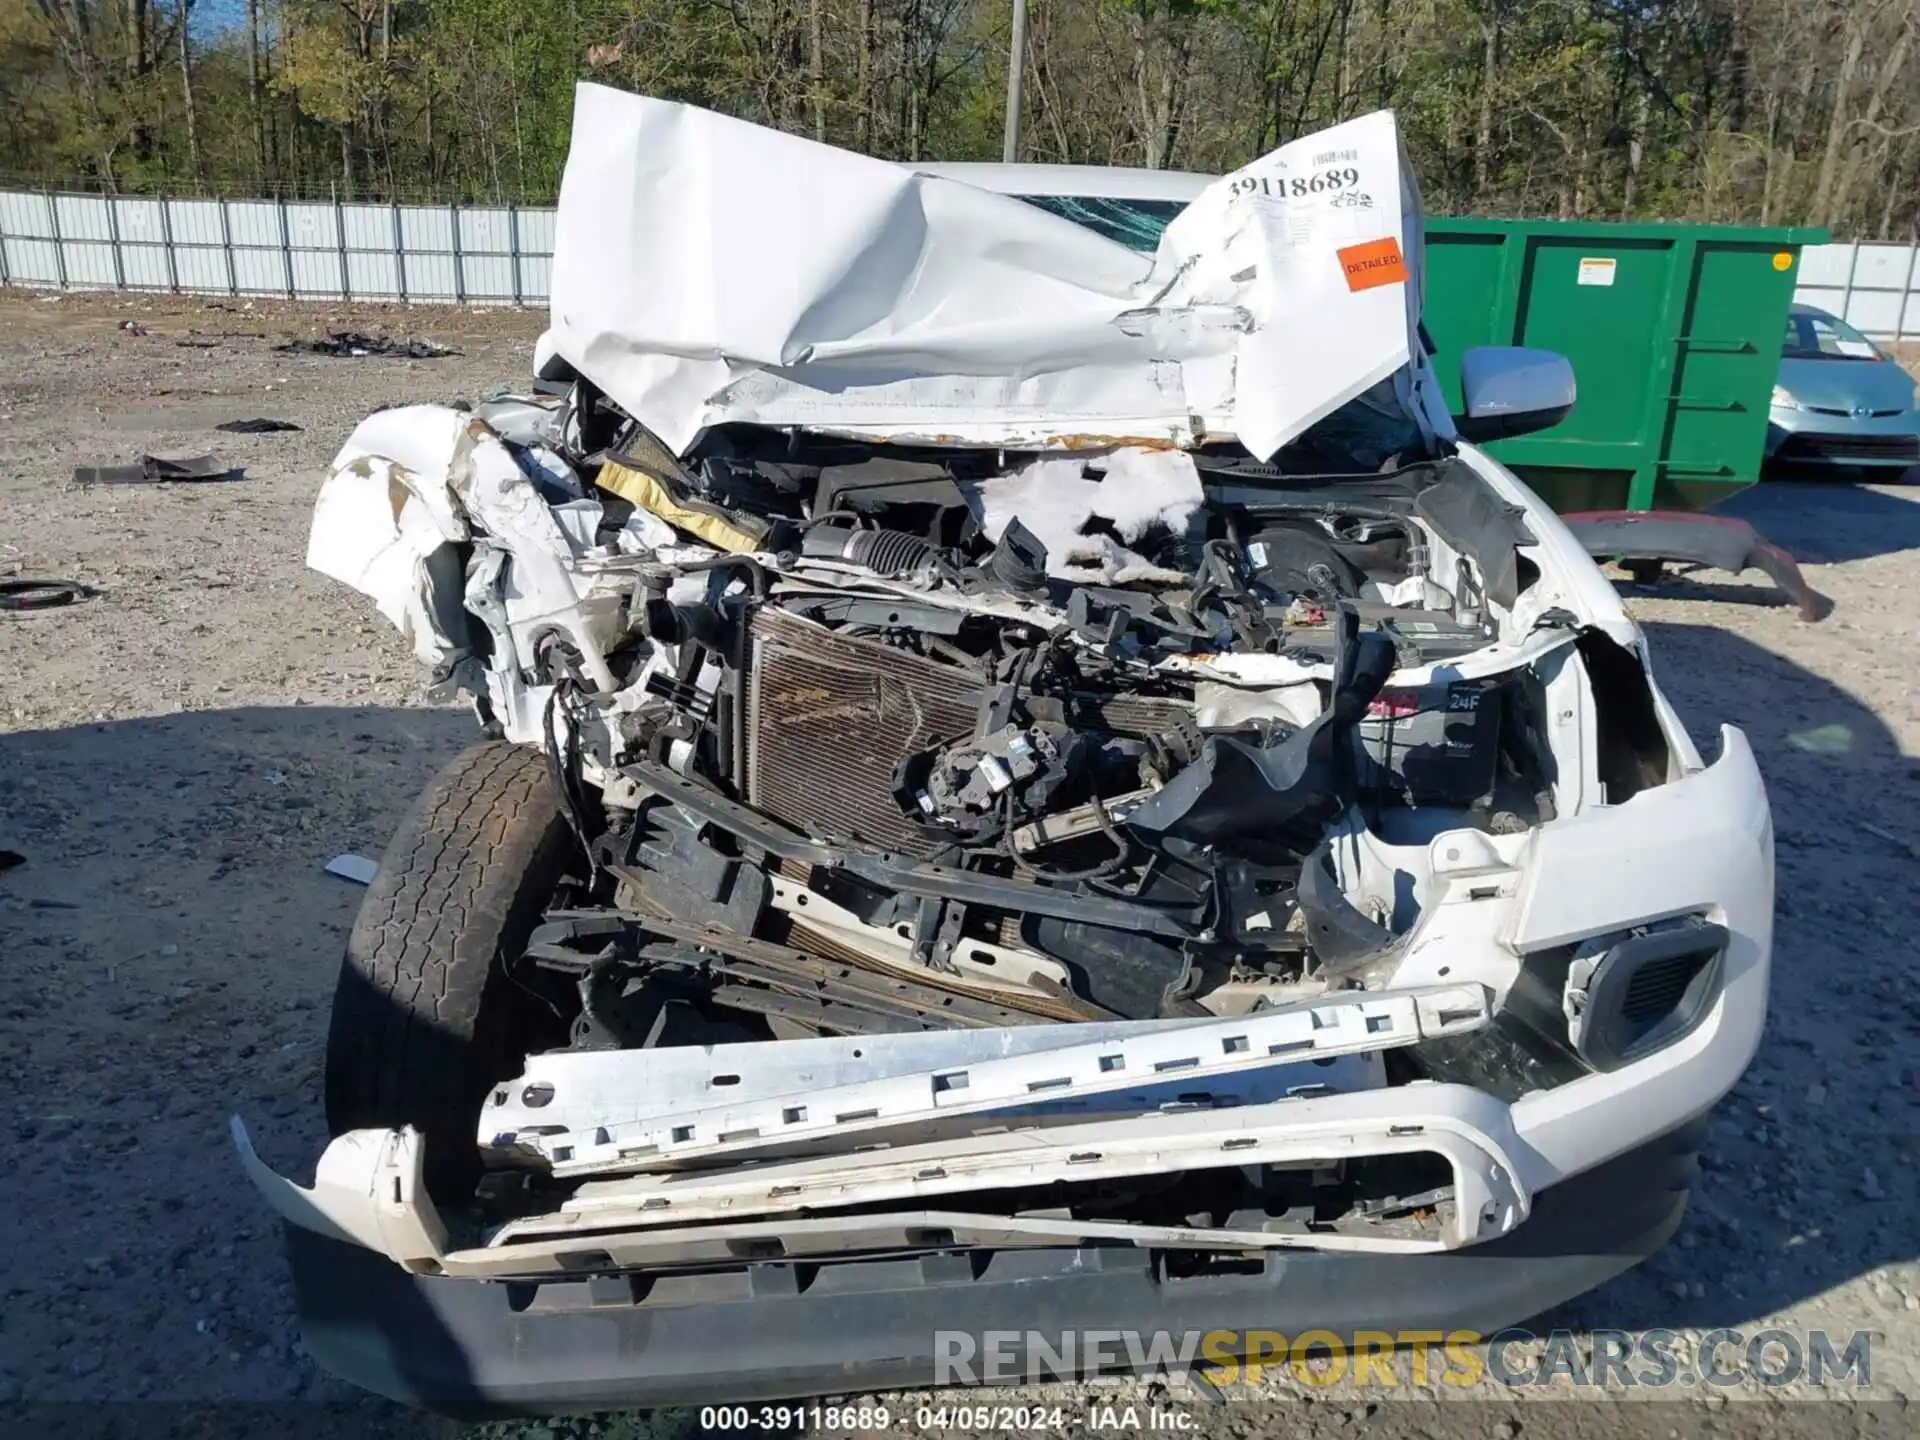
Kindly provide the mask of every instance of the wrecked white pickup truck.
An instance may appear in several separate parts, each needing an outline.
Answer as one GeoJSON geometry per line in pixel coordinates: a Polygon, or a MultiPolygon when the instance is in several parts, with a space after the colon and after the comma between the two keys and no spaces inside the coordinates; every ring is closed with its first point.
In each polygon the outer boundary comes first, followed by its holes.
{"type": "Polygon", "coordinates": [[[1461,417],[1446,413],[1419,331],[1420,215],[1389,113],[1290,144],[1211,186],[1143,257],[1033,205],[692,109],[581,87],[535,393],[463,409],[390,409],[359,426],[320,491],[309,563],[369,594],[448,684],[468,692],[490,736],[439,776],[387,850],[348,946],[328,1043],[329,1145],[310,1188],[267,1170],[235,1122],[244,1161],[288,1228],[307,1344],[323,1364],[374,1390],[424,1403],[559,1408],[843,1393],[952,1378],[939,1364],[1001,1329],[1052,1349],[1073,1330],[1497,1328],[1583,1291],[1659,1247],[1681,1218],[1699,1119],[1744,1071],[1764,1021],[1772,921],[1772,827],[1759,772],[1735,729],[1703,760],[1650,676],[1642,637],[1593,563],[1539,500],[1470,441],[1552,425],[1575,399],[1567,363],[1536,351],[1471,351],[1461,417]]]}

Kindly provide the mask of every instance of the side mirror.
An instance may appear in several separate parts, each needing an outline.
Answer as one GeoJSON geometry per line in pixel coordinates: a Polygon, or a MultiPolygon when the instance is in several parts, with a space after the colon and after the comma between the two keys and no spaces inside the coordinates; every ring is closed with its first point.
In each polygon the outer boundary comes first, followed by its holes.
{"type": "Polygon", "coordinates": [[[1572,409],[1576,396],[1575,376],[1568,360],[1557,352],[1519,347],[1475,347],[1461,354],[1461,389],[1466,413],[1453,418],[1462,439],[1477,443],[1536,432],[1557,425],[1572,409]]]}

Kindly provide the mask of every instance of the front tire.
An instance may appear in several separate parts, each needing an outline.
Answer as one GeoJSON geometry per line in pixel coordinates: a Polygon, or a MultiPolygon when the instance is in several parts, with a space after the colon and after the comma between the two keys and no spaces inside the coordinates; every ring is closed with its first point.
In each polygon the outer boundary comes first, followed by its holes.
{"type": "Polygon", "coordinates": [[[438,1202],[460,1204],[470,1198],[481,1169],[475,1136],[481,1106],[491,1086],[520,1073],[526,1053],[564,1043],[565,1025],[507,973],[579,852],[539,751],[497,742],[473,746],[439,772],[393,836],[351,932],[334,999],[325,1065],[325,1108],[330,1133],[411,1125],[423,1132],[427,1188],[438,1202]]]}

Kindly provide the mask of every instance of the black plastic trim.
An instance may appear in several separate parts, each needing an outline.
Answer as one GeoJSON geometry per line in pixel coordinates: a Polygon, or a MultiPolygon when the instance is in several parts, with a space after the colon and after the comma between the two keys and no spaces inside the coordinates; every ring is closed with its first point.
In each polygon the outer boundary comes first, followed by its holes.
{"type": "Polygon", "coordinates": [[[1574,405],[1570,404],[1534,410],[1483,415],[1456,415],[1452,417],[1456,431],[1460,438],[1470,443],[1481,444],[1538,432],[1558,425],[1569,416],[1574,405]]]}
{"type": "Polygon", "coordinates": [[[1629,937],[1610,948],[1588,980],[1585,1021],[1577,1051],[1595,1070],[1612,1071],[1674,1043],[1697,1027],[1721,991],[1728,932],[1723,926],[1695,920],[1684,925],[1629,937]],[[1642,1023],[1625,1013],[1634,977],[1650,966],[1693,955],[1706,957],[1674,1004],[1652,1023],[1642,1023]]]}
{"type": "Polygon", "coordinates": [[[1273,1252],[1250,1273],[1241,1265],[1184,1275],[1161,1254],[1124,1247],[927,1253],[886,1259],[795,1265],[768,1261],[680,1276],[606,1276],[543,1284],[497,1284],[410,1275],[374,1253],[299,1229],[288,1230],[288,1251],[306,1348],[323,1367],[362,1387],[403,1402],[459,1413],[537,1413],[766,1400],[927,1386],[936,1381],[935,1330],[968,1332],[984,1355],[987,1332],[1044,1332],[1055,1345],[1063,1330],[1387,1330],[1471,1328],[1487,1334],[1561,1304],[1640,1262],[1663,1246],[1681,1222],[1704,1128],[1704,1119],[1536,1195],[1532,1216],[1508,1237],[1459,1252],[1409,1256],[1273,1252]]]}

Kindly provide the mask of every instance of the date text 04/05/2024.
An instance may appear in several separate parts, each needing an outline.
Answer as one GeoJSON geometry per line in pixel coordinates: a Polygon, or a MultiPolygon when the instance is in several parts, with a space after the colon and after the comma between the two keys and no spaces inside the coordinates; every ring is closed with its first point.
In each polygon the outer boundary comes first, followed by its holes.
{"type": "MultiPolygon", "coordinates": [[[[921,1432],[994,1431],[1008,1433],[1145,1432],[1180,1433],[1194,1429],[1193,1418],[1186,1411],[1157,1405],[1099,1404],[1078,1410],[1062,1406],[962,1403],[918,1406],[911,1414],[912,1427],[921,1432]]],[[[892,1428],[895,1414],[886,1406],[817,1404],[799,1405],[726,1405],[702,1407],[698,1419],[702,1431],[789,1433],[802,1428],[839,1433],[884,1432],[892,1428]]]]}

